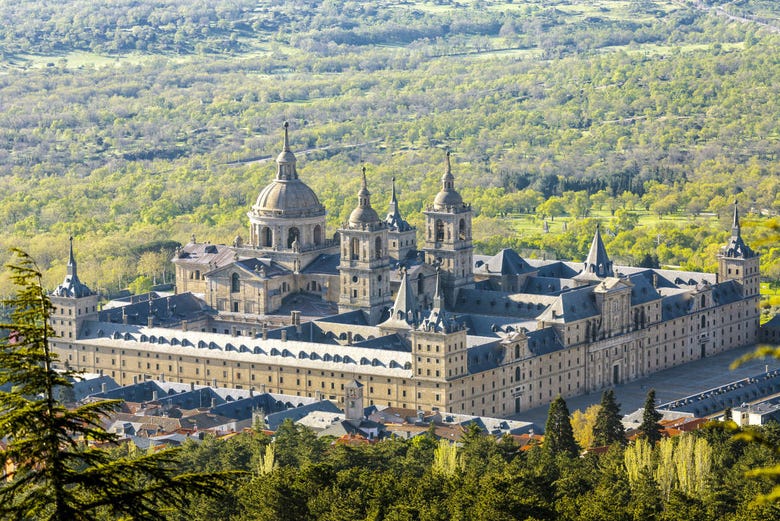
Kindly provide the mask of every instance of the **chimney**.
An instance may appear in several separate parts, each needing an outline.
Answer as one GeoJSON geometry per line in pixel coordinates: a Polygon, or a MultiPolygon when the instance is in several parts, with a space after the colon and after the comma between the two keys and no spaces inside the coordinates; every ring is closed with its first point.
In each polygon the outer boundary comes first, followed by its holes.
{"type": "Polygon", "coordinates": [[[263,340],[267,340],[268,338],[268,331],[267,324],[264,323],[262,327],[262,338],[263,340]]]}
{"type": "Polygon", "coordinates": [[[104,381],[101,385],[101,393],[106,393],[107,391],[107,385],[104,381]]]}
{"type": "Polygon", "coordinates": [[[236,326],[231,326],[231,336],[236,337],[237,335],[237,331],[236,326]]]}
{"type": "Polygon", "coordinates": [[[165,374],[163,373],[162,372],[159,376],[159,380],[162,382],[165,382],[165,374]]]}
{"type": "Polygon", "coordinates": [[[254,389],[253,387],[249,389],[249,398],[254,397],[254,389]]]}
{"type": "Polygon", "coordinates": [[[99,375],[102,376],[103,376],[103,369],[99,369],[98,372],[99,375]]]}
{"type": "Polygon", "coordinates": [[[347,333],[347,345],[352,345],[353,341],[353,339],[352,332],[350,331],[348,332],[347,333]]]}
{"type": "Polygon", "coordinates": [[[183,332],[186,332],[188,327],[188,321],[186,320],[182,320],[181,324],[181,328],[183,332]]]}
{"type": "Polygon", "coordinates": [[[657,273],[654,272],[652,276],[652,279],[653,287],[656,288],[658,287],[658,277],[657,273]]]}
{"type": "Polygon", "coordinates": [[[212,397],[211,402],[211,408],[215,408],[217,405],[217,401],[215,397],[212,397]]]}
{"type": "Polygon", "coordinates": [[[134,376],[133,377],[133,383],[134,385],[138,383],[138,376],[136,375],[134,376]]]}
{"type": "Polygon", "coordinates": [[[424,413],[422,410],[418,410],[417,413],[417,418],[419,422],[423,422],[424,420],[424,413]]]}
{"type": "Polygon", "coordinates": [[[287,330],[282,330],[281,333],[281,340],[282,342],[286,342],[287,340],[287,330]]]}
{"type": "Polygon", "coordinates": [[[152,390],[152,401],[157,401],[158,399],[158,393],[155,389],[153,392],[152,390]]]}
{"type": "Polygon", "coordinates": [[[124,309],[123,308],[122,317],[122,323],[123,325],[127,325],[128,323],[128,317],[126,314],[124,309]]]}
{"type": "Polygon", "coordinates": [[[212,380],[212,387],[217,387],[217,379],[215,378],[213,379],[212,380]]]}
{"type": "Polygon", "coordinates": [[[154,325],[154,319],[153,315],[149,315],[147,319],[147,327],[152,328],[154,325]]]}
{"type": "Polygon", "coordinates": [[[194,382],[190,382],[190,391],[194,391],[195,386],[194,382]]]}
{"type": "Polygon", "coordinates": [[[254,338],[257,336],[257,331],[255,327],[251,328],[251,337],[254,338]]]}

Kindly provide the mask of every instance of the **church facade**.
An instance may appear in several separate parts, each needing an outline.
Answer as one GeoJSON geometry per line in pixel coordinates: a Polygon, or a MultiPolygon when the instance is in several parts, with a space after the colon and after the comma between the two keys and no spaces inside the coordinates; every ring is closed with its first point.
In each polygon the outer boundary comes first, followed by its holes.
{"type": "Polygon", "coordinates": [[[276,161],[276,178],[263,189],[249,212],[249,239],[236,238],[231,245],[200,244],[194,239],[175,253],[176,295],[98,311],[97,296],[79,281],[72,248],[65,282],[51,295],[56,308],[52,320],[57,336],[52,345],[68,366],[112,375],[121,385],[152,378],[329,398],[343,404],[350,382],[359,381],[367,404],[505,417],[549,403],[557,396],[575,396],[650,375],[654,372],[757,341],[759,326],[759,257],[742,239],[736,204],[730,241],[718,255],[718,274],[613,266],[598,229],[584,263],[524,259],[510,249],[493,256],[474,255],[472,243],[472,209],[458,193],[448,153],[439,192],[424,212],[423,248],[417,249],[417,232],[400,215],[395,188],[384,219],[374,210],[364,169],[357,207],[331,237],[326,230],[326,212],[314,192],[300,179],[285,124],[282,150],[276,161]]]}

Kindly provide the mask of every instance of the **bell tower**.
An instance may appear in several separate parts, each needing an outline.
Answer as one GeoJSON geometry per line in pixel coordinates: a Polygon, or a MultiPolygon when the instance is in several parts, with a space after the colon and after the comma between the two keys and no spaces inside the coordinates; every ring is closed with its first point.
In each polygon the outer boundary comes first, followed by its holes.
{"type": "Polygon", "coordinates": [[[391,304],[390,277],[390,263],[387,246],[388,240],[388,225],[380,219],[370,202],[370,193],[367,188],[365,167],[363,167],[361,188],[358,194],[358,205],[352,212],[347,223],[339,230],[341,241],[341,255],[339,267],[340,280],[339,312],[361,309],[365,312],[370,325],[377,325],[391,304]]]}
{"type": "Polygon", "coordinates": [[[741,236],[741,231],[737,203],[735,200],[731,236],[727,245],[722,248],[718,257],[718,281],[734,280],[742,286],[743,298],[759,298],[760,287],[759,254],[753,251],[744,241],[741,236]]]}
{"type": "Polygon", "coordinates": [[[81,331],[84,322],[97,316],[98,295],[80,281],[77,271],[77,265],[73,250],[73,237],[70,237],[70,246],[69,257],[65,279],[54,291],[50,296],[54,308],[51,315],[51,323],[56,335],[67,342],[75,342],[81,331]]]}
{"type": "Polygon", "coordinates": [[[442,188],[435,198],[434,203],[423,212],[426,225],[424,251],[426,264],[437,266],[441,272],[441,282],[444,299],[448,306],[453,306],[459,289],[474,286],[473,272],[472,219],[473,213],[470,205],[464,203],[454,186],[454,177],[451,171],[450,153],[446,152],[445,173],[441,177],[442,188]]]}

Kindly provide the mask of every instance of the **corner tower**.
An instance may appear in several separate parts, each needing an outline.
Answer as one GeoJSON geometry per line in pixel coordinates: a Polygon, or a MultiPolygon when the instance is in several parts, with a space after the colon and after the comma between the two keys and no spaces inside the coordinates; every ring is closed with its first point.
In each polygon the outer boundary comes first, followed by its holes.
{"type": "Polygon", "coordinates": [[[424,250],[426,263],[441,268],[441,282],[444,299],[449,306],[453,306],[459,289],[473,286],[473,252],[471,226],[473,213],[470,205],[464,203],[454,186],[454,177],[451,171],[450,153],[446,152],[445,171],[441,179],[442,187],[431,206],[424,212],[426,226],[424,250]]]}
{"type": "Polygon", "coordinates": [[[97,316],[98,295],[80,281],[77,271],[77,265],[73,250],[73,237],[70,237],[70,244],[69,257],[65,279],[54,291],[50,296],[54,308],[51,315],[51,323],[57,337],[69,342],[73,342],[77,339],[85,321],[97,316]]]}
{"type": "Polygon", "coordinates": [[[743,298],[759,298],[760,286],[759,254],[753,251],[744,241],[741,236],[741,231],[737,203],[735,200],[731,236],[727,245],[722,248],[718,257],[718,281],[734,280],[742,286],[743,298]]]}
{"type": "Polygon", "coordinates": [[[351,213],[348,222],[343,225],[339,232],[341,239],[341,255],[339,267],[340,280],[339,312],[361,309],[366,313],[369,324],[376,325],[391,303],[390,280],[390,265],[387,247],[388,230],[385,222],[380,219],[370,202],[370,193],[367,188],[365,166],[362,172],[361,188],[358,194],[358,205],[351,213]]]}

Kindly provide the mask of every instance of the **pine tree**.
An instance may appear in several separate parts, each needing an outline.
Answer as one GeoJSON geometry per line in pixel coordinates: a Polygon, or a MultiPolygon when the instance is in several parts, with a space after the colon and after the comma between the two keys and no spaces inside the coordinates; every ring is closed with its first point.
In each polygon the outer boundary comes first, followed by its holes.
{"type": "Polygon", "coordinates": [[[615,443],[626,444],[625,430],[621,420],[620,410],[620,406],[616,401],[613,389],[602,392],[600,407],[593,428],[593,438],[595,446],[605,446],[615,443]]]}
{"type": "Polygon", "coordinates": [[[572,457],[576,457],[579,453],[579,448],[575,441],[568,408],[563,398],[559,395],[550,405],[547,420],[545,427],[544,448],[548,453],[554,456],[559,454],[563,454],[572,457]]]}
{"type": "Polygon", "coordinates": [[[645,402],[642,422],[638,429],[640,436],[644,437],[652,446],[661,439],[661,425],[657,422],[662,418],[662,414],[655,409],[655,390],[651,389],[648,393],[645,402]]]}
{"type": "Polygon", "coordinates": [[[137,457],[112,457],[108,451],[90,446],[89,442],[113,442],[117,436],[102,429],[101,419],[114,410],[118,401],[102,401],[69,409],[57,400],[57,389],[70,389],[75,372],[69,370],[57,371],[53,368],[58,356],[50,350],[49,340],[54,336],[49,321],[52,305],[41,283],[41,274],[33,260],[24,252],[14,249],[18,264],[8,266],[12,280],[19,288],[15,297],[3,302],[12,310],[10,323],[0,325],[0,329],[11,332],[0,340],[0,385],[5,390],[0,392],[0,439],[7,439],[6,449],[0,451],[0,463],[11,463],[0,467],[0,519],[73,520],[93,520],[106,516],[136,519],[164,519],[163,508],[184,506],[192,493],[216,495],[227,474],[210,475],[176,474],[175,450],[137,457]]]}

